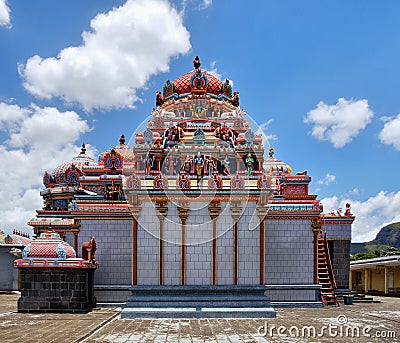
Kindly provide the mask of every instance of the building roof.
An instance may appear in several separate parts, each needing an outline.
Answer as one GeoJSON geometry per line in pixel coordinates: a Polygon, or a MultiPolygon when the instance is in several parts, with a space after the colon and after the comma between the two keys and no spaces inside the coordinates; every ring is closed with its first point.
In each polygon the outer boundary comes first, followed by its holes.
{"type": "MultiPolygon", "coordinates": [[[[179,77],[175,80],[173,82],[175,89],[176,93],[181,95],[182,94],[190,93],[192,88],[191,81],[195,71],[191,71],[179,77]]],[[[217,78],[213,75],[203,70],[203,74],[207,77],[208,82],[207,89],[207,93],[211,94],[218,95],[221,90],[223,82],[217,78]]]]}
{"type": "Polygon", "coordinates": [[[41,233],[40,237],[34,240],[27,245],[24,249],[22,253],[23,259],[51,259],[64,260],[70,258],[75,258],[76,254],[73,248],[66,242],[62,240],[59,234],[53,231],[46,231],[48,232],[41,233]]]}
{"type": "Polygon", "coordinates": [[[400,266],[400,255],[393,255],[391,256],[387,256],[368,259],[363,260],[351,261],[350,264],[350,268],[353,270],[368,268],[372,268],[392,266],[400,266]]]}
{"type": "Polygon", "coordinates": [[[57,184],[77,185],[79,182],[79,177],[83,175],[82,170],[83,166],[95,166],[96,164],[93,158],[89,157],[86,153],[86,149],[83,143],[80,154],[75,157],[70,161],[64,163],[55,168],[50,174],[46,171],[43,177],[43,183],[46,188],[50,186],[59,185],[57,184]]]}
{"type": "Polygon", "coordinates": [[[11,234],[6,236],[0,240],[0,244],[15,245],[25,245],[29,244],[31,238],[22,236],[15,234],[11,234]]]}

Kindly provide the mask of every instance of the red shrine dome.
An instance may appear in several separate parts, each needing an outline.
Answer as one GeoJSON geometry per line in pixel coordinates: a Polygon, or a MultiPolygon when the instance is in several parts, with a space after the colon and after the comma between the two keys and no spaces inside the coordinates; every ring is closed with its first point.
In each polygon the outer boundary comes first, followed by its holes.
{"type": "Polygon", "coordinates": [[[79,182],[79,177],[83,176],[82,169],[85,166],[96,166],[95,160],[86,155],[86,149],[84,144],[83,144],[79,155],[75,157],[70,161],[62,164],[54,169],[52,173],[50,174],[46,172],[43,177],[43,183],[46,188],[52,185],[62,184],[73,185],[77,185],[79,182]]]}
{"type": "MultiPolygon", "coordinates": [[[[192,79],[194,72],[192,71],[179,77],[173,81],[174,86],[176,94],[183,94],[190,93],[192,89],[191,79],[192,79]]],[[[221,91],[223,83],[217,78],[211,74],[203,70],[203,75],[205,75],[208,80],[207,89],[207,93],[212,94],[218,95],[221,91]]]]}
{"type": "Polygon", "coordinates": [[[64,260],[70,258],[75,258],[76,254],[73,248],[66,242],[62,240],[58,233],[51,231],[41,233],[40,237],[33,241],[24,248],[22,255],[22,259],[51,259],[64,260]]]}
{"type": "Polygon", "coordinates": [[[191,71],[179,77],[172,82],[168,79],[164,85],[162,93],[157,91],[156,94],[156,106],[158,107],[171,100],[175,100],[190,95],[198,96],[207,94],[220,100],[230,101],[234,106],[238,107],[238,92],[235,92],[232,98],[232,86],[229,80],[222,81],[210,73],[200,68],[201,64],[198,55],[193,61],[194,69],[191,71]]]}

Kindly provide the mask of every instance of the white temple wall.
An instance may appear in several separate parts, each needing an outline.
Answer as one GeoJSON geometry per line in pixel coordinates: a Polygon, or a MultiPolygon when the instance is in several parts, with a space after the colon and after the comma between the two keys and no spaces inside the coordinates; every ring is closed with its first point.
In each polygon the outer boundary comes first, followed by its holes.
{"type": "MultiPolygon", "coordinates": [[[[265,284],[274,285],[313,284],[313,236],[310,220],[281,220],[265,220],[265,284]]],[[[97,244],[96,258],[99,263],[99,267],[95,274],[95,285],[132,285],[132,220],[102,220],[81,220],[81,228],[78,241],[78,248],[94,234],[97,244]]],[[[208,285],[212,283],[212,223],[207,206],[200,207],[198,203],[189,212],[186,229],[186,285],[208,285]]],[[[137,280],[138,285],[158,285],[160,264],[159,247],[159,223],[153,203],[143,203],[138,227],[137,280]]],[[[258,284],[260,275],[260,229],[255,203],[248,203],[238,223],[238,284],[258,284]]],[[[164,221],[164,239],[163,270],[165,285],[181,285],[181,228],[181,222],[176,205],[169,202],[167,216],[164,221]]],[[[219,285],[234,284],[234,225],[229,206],[224,210],[225,204],[221,204],[222,209],[217,222],[217,249],[216,280],[219,285]]],[[[73,235],[67,235],[68,242],[73,245],[73,235]]],[[[77,254],[81,256],[80,249],[77,254]]]]}
{"type": "Polygon", "coordinates": [[[137,244],[137,285],[159,285],[159,279],[159,220],[156,215],[156,211],[153,203],[148,202],[142,204],[142,210],[138,221],[137,244]]]}
{"type": "MultiPolygon", "coordinates": [[[[87,220],[81,220],[80,232],[78,236],[78,247],[80,248],[84,242],[89,240],[92,235],[94,235],[97,243],[96,259],[99,263],[99,267],[94,274],[94,282],[98,285],[131,285],[132,281],[132,220],[87,220]]],[[[69,242],[72,246],[74,242],[69,242]]],[[[81,250],[78,255],[81,256],[81,250]]]]}
{"type": "Polygon", "coordinates": [[[181,277],[181,221],[178,215],[178,210],[176,205],[172,203],[168,203],[168,214],[164,221],[164,260],[163,264],[164,280],[164,285],[179,285],[181,277]]]}
{"type": "Polygon", "coordinates": [[[190,208],[189,216],[187,220],[186,231],[186,285],[210,285],[212,282],[212,221],[209,215],[208,203],[191,203],[190,208]]]}
{"type": "Polygon", "coordinates": [[[265,220],[265,283],[270,285],[313,284],[313,272],[314,268],[313,255],[313,234],[310,220],[265,220]]]}
{"type": "Polygon", "coordinates": [[[229,206],[229,203],[221,203],[221,213],[217,221],[217,284],[222,285],[232,285],[234,280],[234,234],[233,225],[234,223],[229,206]]]}
{"type": "Polygon", "coordinates": [[[256,203],[247,203],[242,215],[239,220],[238,231],[238,271],[239,269],[238,278],[238,284],[259,284],[260,272],[260,250],[259,246],[260,242],[260,232],[259,221],[256,209],[256,203]]]}

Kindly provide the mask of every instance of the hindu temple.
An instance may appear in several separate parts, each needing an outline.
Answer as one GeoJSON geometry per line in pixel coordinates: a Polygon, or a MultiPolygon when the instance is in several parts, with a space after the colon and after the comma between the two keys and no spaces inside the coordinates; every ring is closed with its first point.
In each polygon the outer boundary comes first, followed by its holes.
{"type": "Polygon", "coordinates": [[[324,213],[317,195],[309,193],[310,175],[306,172],[293,172],[290,166],[277,158],[274,148],[269,145],[241,105],[238,91],[234,91],[230,80],[221,80],[201,68],[200,59],[196,56],[191,70],[172,81],[168,80],[155,94],[155,104],[145,125],[124,134],[133,138],[128,142],[122,134],[117,145],[102,153],[97,160],[87,155],[85,145],[77,157],[44,174],[43,207],[29,223],[37,235],[50,229],[59,234],[76,250],[93,235],[97,242],[96,260],[99,266],[94,276],[95,294],[98,302],[126,302],[130,308],[148,315],[152,307],[169,307],[187,300],[187,308],[197,308],[204,299],[233,297],[223,306],[240,307],[240,297],[246,309],[264,301],[264,306],[321,306],[335,301],[335,289],[348,289],[351,226],[354,219],[349,204],[344,212],[324,213]]]}

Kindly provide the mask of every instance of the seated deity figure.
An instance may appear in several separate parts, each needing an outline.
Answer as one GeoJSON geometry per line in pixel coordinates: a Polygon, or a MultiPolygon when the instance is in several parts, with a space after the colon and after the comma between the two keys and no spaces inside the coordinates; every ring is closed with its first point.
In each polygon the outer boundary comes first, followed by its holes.
{"type": "Polygon", "coordinates": [[[250,153],[247,154],[249,155],[247,155],[245,160],[248,173],[248,176],[251,176],[253,171],[254,164],[254,160],[250,153]]]}
{"type": "Polygon", "coordinates": [[[230,143],[233,148],[235,145],[235,139],[236,137],[232,129],[231,129],[227,126],[224,124],[225,125],[216,128],[214,132],[214,136],[222,140],[223,141],[230,143]]]}
{"type": "Polygon", "coordinates": [[[162,170],[165,175],[172,175],[172,170],[171,172],[172,163],[169,158],[170,157],[166,157],[164,161],[162,166],[162,170]]]}
{"type": "Polygon", "coordinates": [[[351,206],[350,203],[346,203],[346,207],[345,214],[343,215],[348,216],[352,216],[351,210],[351,206]]]}
{"type": "Polygon", "coordinates": [[[179,143],[180,141],[184,136],[184,132],[182,128],[177,126],[171,125],[171,126],[167,128],[164,132],[163,137],[163,146],[166,147],[170,147],[175,145],[179,143]]]}
{"type": "Polygon", "coordinates": [[[231,104],[234,106],[239,107],[239,92],[235,91],[237,92],[234,92],[233,97],[231,99],[231,104]]]}
{"type": "Polygon", "coordinates": [[[182,170],[184,171],[186,175],[190,175],[191,170],[192,166],[192,161],[189,155],[188,155],[182,166],[182,170]]]}
{"type": "Polygon", "coordinates": [[[164,100],[162,95],[161,92],[157,91],[156,94],[156,107],[162,106],[164,104],[164,100]]]}

